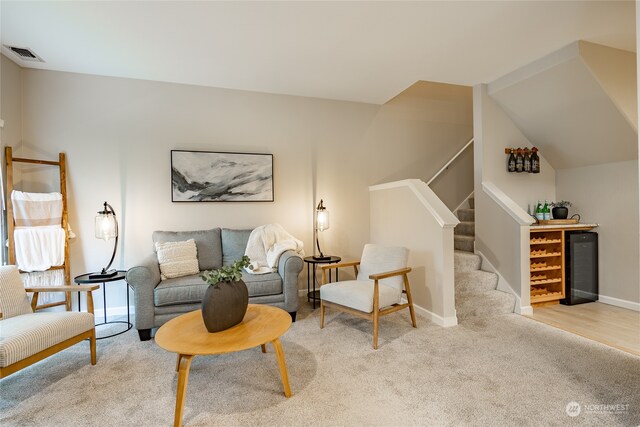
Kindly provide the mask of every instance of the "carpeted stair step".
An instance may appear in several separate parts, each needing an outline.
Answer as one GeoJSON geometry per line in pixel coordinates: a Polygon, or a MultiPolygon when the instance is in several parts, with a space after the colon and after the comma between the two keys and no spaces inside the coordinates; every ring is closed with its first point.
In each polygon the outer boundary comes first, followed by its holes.
{"type": "Polygon", "coordinates": [[[468,202],[471,209],[475,209],[475,207],[474,198],[472,197],[468,199],[468,202]]]}
{"type": "Polygon", "coordinates": [[[505,314],[512,313],[515,306],[515,296],[511,294],[496,290],[477,292],[456,294],[456,314],[459,320],[481,317],[490,317],[505,314]]]}
{"type": "Polygon", "coordinates": [[[461,272],[475,271],[480,269],[482,260],[480,256],[470,252],[462,251],[454,251],[454,270],[456,273],[461,272]]]}
{"type": "Polygon", "coordinates": [[[496,289],[498,282],[498,277],[495,273],[479,270],[474,271],[456,272],[455,275],[455,286],[456,298],[459,294],[468,293],[479,293],[494,290],[496,289]]]}
{"type": "Polygon", "coordinates": [[[456,235],[460,235],[475,236],[475,222],[465,221],[461,221],[454,229],[454,234],[456,235]]]}
{"type": "Polygon", "coordinates": [[[474,246],[475,237],[473,236],[458,235],[454,235],[454,249],[457,250],[465,251],[469,252],[473,252],[474,246]]]}
{"type": "Polygon", "coordinates": [[[457,211],[457,215],[461,222],[462,221],[474,221],[475,219],[475,210],[473,209],[458,209],[457,211]]]}

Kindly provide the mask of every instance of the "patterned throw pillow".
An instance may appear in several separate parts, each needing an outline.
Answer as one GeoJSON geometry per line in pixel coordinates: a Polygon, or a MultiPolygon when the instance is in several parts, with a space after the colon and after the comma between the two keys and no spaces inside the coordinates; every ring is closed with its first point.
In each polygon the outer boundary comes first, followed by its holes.
{"type": "Polygon", "coordinates": [[[25,291],[23,283],[16,266],[11,265],[0,266],[0,311],[4,319],[24,314],[33,313],[25,291]]]}
{"type": "Polygon", "coordinates": [[[161,273],[162,280],[196,274],[199,273],[199,269],[197,257],[197,249],[194,238],[181,242],[155,242],[157,255],[161,273]]]}

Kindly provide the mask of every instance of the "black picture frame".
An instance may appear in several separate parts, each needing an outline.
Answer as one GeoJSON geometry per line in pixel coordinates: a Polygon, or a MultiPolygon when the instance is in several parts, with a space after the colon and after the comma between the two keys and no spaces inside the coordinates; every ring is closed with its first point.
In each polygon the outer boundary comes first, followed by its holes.
{"type": "Polygon", "coordinates": [[[178,150],[171,150],[171,202],[274,202],[273,154],[178,150]]]}

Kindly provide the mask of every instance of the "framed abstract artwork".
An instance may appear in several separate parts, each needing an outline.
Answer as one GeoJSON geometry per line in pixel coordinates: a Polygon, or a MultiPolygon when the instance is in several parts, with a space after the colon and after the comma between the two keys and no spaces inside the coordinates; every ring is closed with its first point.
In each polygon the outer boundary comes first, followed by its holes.
{"type": "Polygon", "coordinates": [[[273,165],[273,154],[267,154],[214,152],[197,151],[171,150],[171,164],[172,202],[274,202],[273,165]]]}

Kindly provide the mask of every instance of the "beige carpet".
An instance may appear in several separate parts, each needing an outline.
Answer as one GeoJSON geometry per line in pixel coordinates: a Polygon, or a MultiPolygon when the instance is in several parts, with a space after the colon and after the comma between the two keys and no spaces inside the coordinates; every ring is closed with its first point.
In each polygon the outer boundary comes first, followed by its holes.
{"type": "MultiPolygon", "coordinates": [[[[184,417],[186,426],[277,425],[359,425],[493,425],[582,425],[640,425],[640,358],[625,353],[514,314],[484,319],[468,319],[454,328],[441,328],[418,317],[418,329],[411,328],[407,313],[401,312],[382,318],[379,351],[371,348],[371,324],[344,314],[329,314],[324,331],[318,328],[318,310],[312,311],[305,301],[297,321],[282,339],[293,393],[291,399],[284,398],[273,348],[265,356],[258,348],[231,355],[200,357],[194,359],[188,385],[184,417]],[[567,403],[574,401],[580,404],[580,414],[572,418],[566,414],[567,403]]],[[[83,343],[0,381],[0,426],[169,426],[173,421],[176,385],[175,356],[157,347],[153,341],[140,342],[135,331],[98,342],[98,365],[89,366],[88,343],[83,343]]]]}

